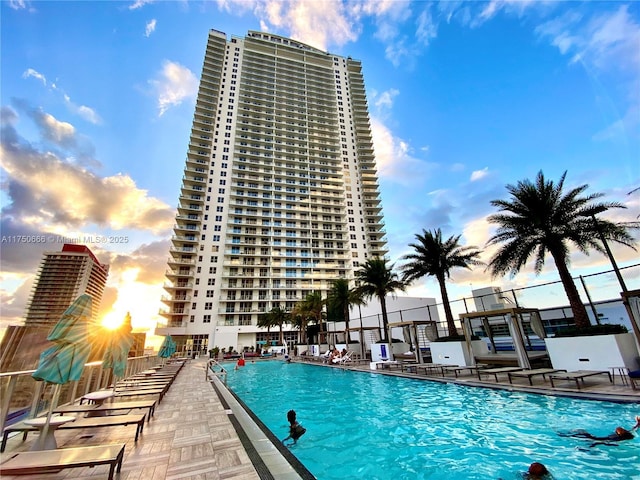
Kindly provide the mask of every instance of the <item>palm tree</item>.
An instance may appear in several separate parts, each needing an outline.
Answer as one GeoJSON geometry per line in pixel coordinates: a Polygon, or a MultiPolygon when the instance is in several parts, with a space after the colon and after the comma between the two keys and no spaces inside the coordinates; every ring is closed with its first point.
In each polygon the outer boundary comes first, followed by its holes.
{"type": "Polygon", "coordinates": [[[633,248],[634,239],[628,232],[629,226],[601,219],[594,221],[595,216],[613,208],[627,208],[622,204],[614,202],[594,202],[604,194],[598,193],[583,196],[588,184],[564,192],[565,171],[557,184],[545,178],[541,170],[533,183],[527,179],[506,187],[512,198],[508,200],[495,200],[490,203],[502,212],[488,216],[489,222],[497,224],[499,229],[488,241],[488,245],[503,245],[490,260],[489,268],[494,277],[508,272],[513,276],[523,268],[531,256],[535,255],[534,266],[537,275],[542,271],[547,253],[553,258],[572,310],[576,328],[586,328],[590,326],[590,321],[568,267],[570,260],[569,243],[573,244],[581,252],[588,255],[590,248],[605,253],[604,248],[599,239],[616,242],[633,248]]]}
{"type": "Polygon", "coordinates": [[[438,228],[432,232],[424,230],[422,235],[416,234],[417,243],[408,244],[416,251],[401,258],[409,262],[402,266],[403,276],[403,281],[410,282],[425,276],[435,276],[439,285],[446,317],[449,336],[456,336],[457,332],[452,313],[445,281],[450,277],[450,269],[458,267],[470,269],[472,265],[479,265],[483,263],[477,259],[481,252],[476,247],[470,246],[465,247],[459,244],[460,236],[452,236],[443,242],[442,231],[438,228]]]}
{"type": "MultiPolygon", "coordinates": [[[[267,330],[267,339],[269,336],[270,328],[274,327],[275,325],[273,321],[273,317],[274,316],[270,315],[270,312],[266,312],[258,316],[257,321],[257,326],[262,328],[266,328],[267,330]]],[[[270,344],[268,340],[266,344],[270,344]]]]}
{"type": "Polygon", "coordinates": [[[350,307],[353,305],[361,305],[364,303],[360,291],[356,288],[350,288],[349,280],[344,278],[335,279],[329,291],[327,301],[329,307],[341,313],[345,324],[345,332],[346,344],[349,345],[349,321],[350,307]]]}
{"type": "Polygon", "coordinates": [[[290,319],[289,313],[278,305],[277,305],[263,316],[267,317],[266,323],[270,326],[278,326],[280,334],[279,337],[279,346],[284,344],[283,330],[283,326],[285,323],[289,323],[290,319]]]}
{"type": "Polygon", "coordinates": [[[322,313],[324,305],[324,301],[322,298],[322,293],[318,291],[314,291],[307,294],[303,300],[297,303],[292,311],[292,316],[301,318],[301,332],[306,330],[306,326],[310,319],[320,326],[320,331],[322,331],[322,313]]]}
{"type": "Polygon", "coordinates": [[[394,294],[396,290],[404,291],[406,287],[393,270],[393,265],[387,267],[387,261],[383,258],[374,258],[368,260],[356,273],[356,279],[359,283],[358,291],[363,298],[370,298],[375,295],[380,302],[383,320],[383,341],[387,343],[388,319],[386,305],[386,294],[394,294]]]}

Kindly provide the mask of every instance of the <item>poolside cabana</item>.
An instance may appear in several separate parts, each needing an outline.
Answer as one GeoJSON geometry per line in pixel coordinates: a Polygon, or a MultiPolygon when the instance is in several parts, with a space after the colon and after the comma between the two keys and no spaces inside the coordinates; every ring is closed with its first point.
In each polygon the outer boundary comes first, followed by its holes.
{"type": "Polygon", "coordinates": [[[488,355],[475,356],[475,362],[497,365],[516,365],[525,369],[530,369],[533,364],[542,364],[548,362],[548,353],[542,344],[537,344],[533,341],[531,332],[540,339],[544,339],[546,335],[540,318],[539,309],[529,308],[512,307],[496,310],[466,313],[459,316],[463,327],[467,348],[471,351],[471,344],[472,336],[488,337],[492,352],[488,355]],[[500,331],[505,334],[500,336],[510,338],[512,343],[513,353],[498,353],[499,349],[495,338],[500,331]]]}
{"type": "Polygon", "coordinates": [[[415,360],[419,363],[424,363],[422,352],[420,348],[420,338],[431,341],[437,338],[436,325],[436,321],[426,320],[415,320],[413,321],[406,321],[389,323],[389,329],[388,336],[392,339],[391,332],[393,328],[402,328],[404,332],[408,331],[408,335],[404,335],[410,337],[407,342],[412,346],[415,354],[415,360]],[[422,337],[419,333],[422,332],[422,337]]]}
{"type": "Polygon", "coordinates": [[[361,346],[363,358],[371,358],[367,354],[367,336],[366,332],[370,332],[369,337],[370,343],[374,343],[381,338],[381,332],[380,327],[376,326],[361,326],[357,327],[351,327],[338,333],[344,333],[345,337],[354,331],[358,332],[359,341],[361,346]]]}

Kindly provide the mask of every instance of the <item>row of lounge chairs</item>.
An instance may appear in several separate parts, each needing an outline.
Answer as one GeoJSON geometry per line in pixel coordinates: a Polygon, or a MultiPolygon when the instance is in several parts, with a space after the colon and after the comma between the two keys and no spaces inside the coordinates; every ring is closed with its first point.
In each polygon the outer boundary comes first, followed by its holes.
{"type": "Polygon", "coordinates": [[[575,382],[576,388],[580,389],[585,386],[585,378],[598,375],[607,375],[610,382],[615,383],[611,372],[606,370],[583,370],[568,372],[562,369],[544,368],[525,369],[518,367],[499,367],[493,368],[486,364],[480,364],[469,366],[459,366],[434,363],[392,362],[377,362],[376,367],[380,369],[399,369],[404,372],[418,374],[422,374],[426,376],[434,375],[444,377],[452,373],[457,377],[462,373],[475,374],[479,381],[491,377],[498,383],[500,375],[506,375],[510,383],[519,378],[526,378],[530,386],[533,386],[533,378],[539,376],[550,382],[552,388],[557,388],[556,382],[564,380],[575,382]]]}
{"type": "MultiPolygon", "coordinates": [[[[104,403],[99,402],[85,403],[82,398],[79,404],[64,405],[54,409],[54,413],[68,414],[77,412],[80,416],[71,422],[58,426],[58,430],[89,429],[119,426],[136,425],[135,440],[143,433],[145,420],[149,421],[150,417],[154,415],[156,405],[162,398],[183,366],[185,362],[175,362],[157,368],[154,373],[137,374],[109,387],[111,395],[116,401],[104,403]],[[118,399],[132,396],[142,399],[125,402],[118,399]],[[147,409],[147,413],[131,413],[131,411],[147,409]],[[112,414],[123,411],[130,411],[124,414],[112,414]]],[[[109,480],[113,480],[115,472],[120,472],[124,456],[125,444],[120,443],[108,445],[96,445],[23,452],[8,455],[8,459],[0,464],[0,475],[36,475],[57,472],[63,469],[102,465],[109,465],[109,480]]],[[[9,435],[16,432],[23,432],[23,442],[29,433],[39,429],[22,421],[4,428],[0,451],[4,452],[9,435]]]]}

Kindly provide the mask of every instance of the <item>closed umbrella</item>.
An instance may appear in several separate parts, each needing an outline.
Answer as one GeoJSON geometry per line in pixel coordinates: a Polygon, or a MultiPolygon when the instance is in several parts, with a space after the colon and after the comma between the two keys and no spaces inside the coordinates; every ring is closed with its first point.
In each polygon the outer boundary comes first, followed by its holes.
{"type": "Polygon", "coordinates": [[[170,357],[176,350],[176,344],[173,340],[170,335],[166,335],[164,339],[158,353],[158,357],[165,359],[170,357]]]}
{"type": "Polygon", "coordinates": [[[35,379],[55,384],[53,395],[45,426],[40,437],[43,440],[46,436],[53,410],[56,408],[62,385],[73,381],[77,381],[81,378],[83,370],[91,352],[92,346],[89,340],[89,329],[92,307],[92,297],[84,293],[76,299],[66,310],[47,338],[55,344],[40,354],[38,369],[31,375],[35,379]]]}
{"type": "Polygon", "coordinates": [[[117,379],[125,377],[126,368],[128,360],[128,355],[134,340],[132,333],[131,317],[128,312],[124,321],[119,328],[112,331],[107,348],[104,355],[102,366],[105,369],[112,369],[114,378],[114,390],[117,379]]]}

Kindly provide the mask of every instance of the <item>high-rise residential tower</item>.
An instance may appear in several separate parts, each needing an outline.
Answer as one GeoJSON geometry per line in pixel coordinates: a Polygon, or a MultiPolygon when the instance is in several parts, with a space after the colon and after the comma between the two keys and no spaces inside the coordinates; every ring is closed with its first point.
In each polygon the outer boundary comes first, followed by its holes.
{"type": "Polygon", "coordinates": [[[25,326],[42,326],[53,327],[60,319],[65,310],[82,294],[89,294],[92,298],[92,321],[97,322],[97,317],[109,270],[109,265],[101,264],[88,247],[78,244],[64,244],[61,251],[53,251],[44,253],[26,309],[25,326]]]}
{"type": "MultiPolygon", "coordinates": [[[[167,323],[158,325],[156,335],[171,334],[180,347],[202,352],[214,346],[242,349],[268,340],[266,330],[256,327],[258,316],[278,305],[288,310],[314,290],[326,294],[335,278],[349,278],[368,258],[383,257],[387,253],[381,203],[361,62],[328,53],[293,40],[264,32],[250,31],[245,38],[233,37],[228,41],[226,34],[211,29],[208,38],[168,262],[165,303],[168,309],[161,312],[167,323]]],[[[296,339],[296,331],[285,334],[288,340],[296,339]]]]}

